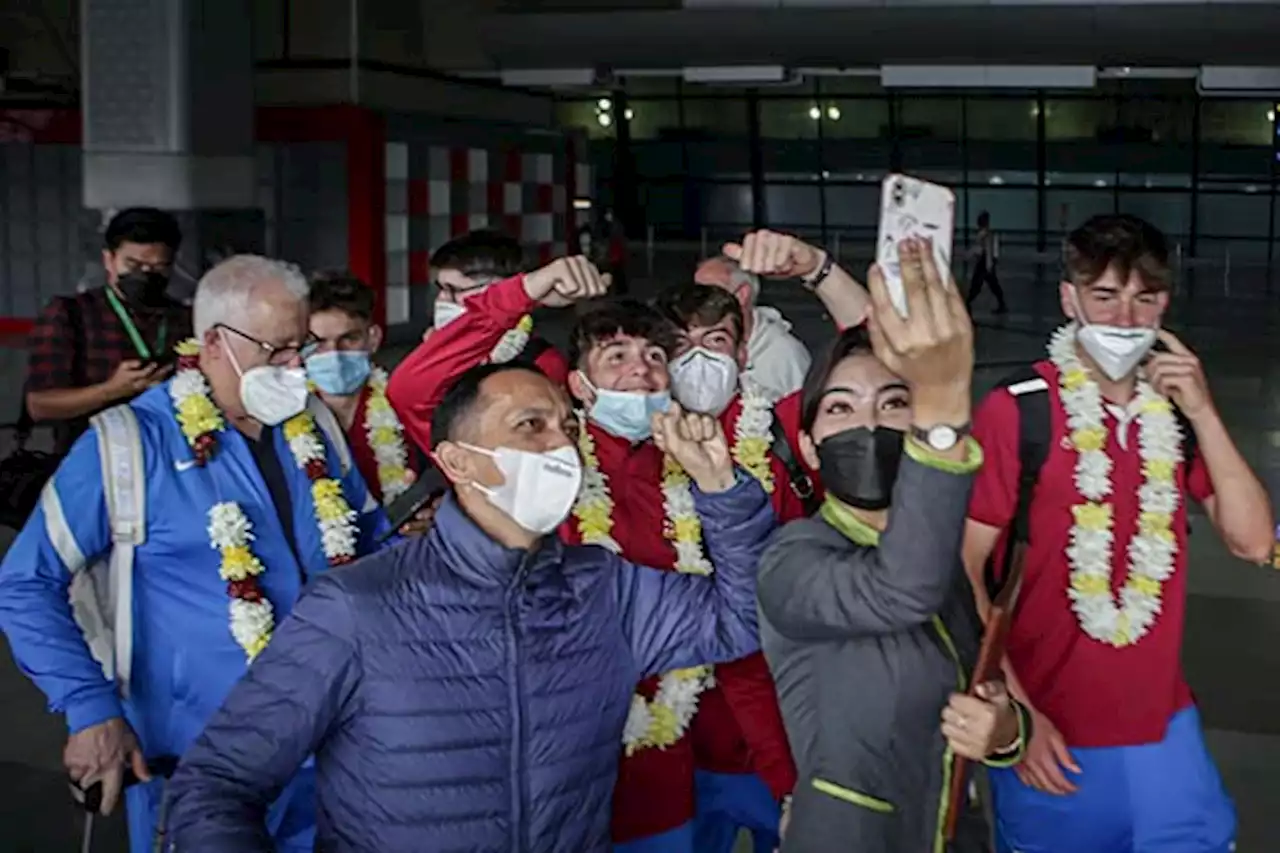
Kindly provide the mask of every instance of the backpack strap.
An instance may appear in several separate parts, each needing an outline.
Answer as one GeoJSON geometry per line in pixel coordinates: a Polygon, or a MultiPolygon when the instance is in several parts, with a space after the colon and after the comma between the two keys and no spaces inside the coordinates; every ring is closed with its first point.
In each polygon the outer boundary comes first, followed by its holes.
{"type": "Polygon", "coordinates": [[[1048,455],[1051,426],[1049,383],[1033,369],[1028,368],[1007,377],[999,383],[1015,400],[1019,412],[1018,429],[1019,477],[1017,499],[1014,515],[1006,532],[1004,553],[999,564],[989,559],[986,569],[986,587],[993,601],[1002,588],[1002,573],[1008,567],[1017,546],[1029,542],[1029,524],[1030,508],[1040,471],[1048,455]]]}
{"type": "Polygon", "coordinates": [[[771,422],[772,444],[770,449],[786,469],[791,490],[801,502],[806,516],[813,516],[820,506],[812,480],[796,459],[781,423],[774,417],[771,422]]]}
{"type": "Polygon", "coordinates": [[[118,405],[93,416],[91,423],[97,435],[104,493],[112,541],[112,550],[106,565],[107,572],[105,597],[98,582],[99,605],[108,604],[112,617],[113,653],[109,662],[104,662],[104,671],[110,679],[113,675],[122,696],[128,697],[132,663],[133,629],[133,580],[135,548],[146,541],[146,477],[140,431],[136,415],[129,405],[118,405]]]}

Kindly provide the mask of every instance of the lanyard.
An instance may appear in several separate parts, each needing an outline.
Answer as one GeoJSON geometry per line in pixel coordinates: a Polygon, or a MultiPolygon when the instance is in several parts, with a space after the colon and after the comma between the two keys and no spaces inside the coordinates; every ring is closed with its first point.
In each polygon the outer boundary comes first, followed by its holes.
{"type": "MultiPolygon", "coordinates": [[[[107,299],[115,313],[122,323],[137,353],[141,359],[146,360],[153,358],[153,350],[146,344],[131,317],[113,290],[108,286],[106,290],[107,299]]],[[[164,348],[167,330],[167,316],[161,319],[156,341],[155,352],[161,352],[164,348]]]]}

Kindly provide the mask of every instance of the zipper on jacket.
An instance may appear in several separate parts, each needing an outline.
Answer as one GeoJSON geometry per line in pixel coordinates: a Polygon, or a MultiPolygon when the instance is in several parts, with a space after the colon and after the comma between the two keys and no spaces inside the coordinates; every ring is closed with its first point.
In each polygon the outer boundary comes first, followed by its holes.
{"type": "MultiPolygon", "coordinates": [[[[942,787],[938,806],[933,853],[945,853],[946,847],[945,828],[948,816],[950,791],[954,768],[954,754],[949,745],[944,750],[942,787]]],[[[931,618],[932,626],[937,632],[947,650],[956,671],[957,689],[962,692],[967,689],[967,679],[953,640],[943,621],[937,614],[931,618]]]]}
{"type": "Polygon", "coordinates": [[[532,558],[532,553],[523,558],[507,591],[505,614],[507,634],[509,699],[512,717],[512,746],[511,761],[512,797],[512,822],[511,853],[522,853],[526,849],[525,838],[527,830],[524,812],[525,791],[527,782],[524,770],[524,759],[527,746],[525,734],[525,716],[522,709],[524,689],[519,657],[520,647],[519,609],[524,583],[532,558]]]}

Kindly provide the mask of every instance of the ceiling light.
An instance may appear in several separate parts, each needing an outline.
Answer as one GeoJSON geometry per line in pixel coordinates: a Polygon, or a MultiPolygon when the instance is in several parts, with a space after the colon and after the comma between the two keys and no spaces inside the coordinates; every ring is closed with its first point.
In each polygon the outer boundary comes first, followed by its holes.
{"type": "Polygon", "coordinates": [[[989,178],[989,184],[994,185],[1003,185],[1004,183],[1003,178],[998,175],[994,175],[989,178]]]}
{"type": "Polygon", "coordinates": [[[628,108],[624,111],[625,119],[630,120],[634,118],[634,109],[628,108]]]}
{"type": "Polygon", "coordinates": [[[841,116],[841,112],[837,106],[832,105],[827,108],[827,117],[832,121],[838,121],[841,116]]]}
{"type": "Polygon", "coordinates": [[[609,127],[612,123],[612,118],[610,114],[606,112],[602,112],[598,114],[597,119],[599,123],[602,127],[609,127]]]}
{"type": "Polygon", "coordinates": [[[813,120],[819,120],[821,117],[821,113],[820,109],[816,106],[812,106],[809,110],[809,117],[813,120]]]}
{"type": "Polygon", "coordinates": [[[1107,182],[1103,179],[1098,179],[1094,181],[1094,186],[1100,188],[1104,188],[1107,186],[1107,182]]]}
{"type": "Polygon", "coordinates": [[[612,101],[608,98],[600,98],[597,103],[599,109],[603,111],[609,111],[612,107],[612,101]]]}
{"type": "Polygon", "coordinates": [[[1271,122],[1275,122],[1275,110],[1269,110],[1266,115],[1267,121],[1271,122]]]}

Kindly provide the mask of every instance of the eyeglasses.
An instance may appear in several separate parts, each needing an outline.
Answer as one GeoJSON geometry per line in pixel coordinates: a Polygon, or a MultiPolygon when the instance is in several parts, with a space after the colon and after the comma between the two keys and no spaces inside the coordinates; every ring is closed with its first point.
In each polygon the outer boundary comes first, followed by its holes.
{"type": "Polygon", "coordinates": [[[259,339],[234,327],[219,323],[217,327],[234,334],[260,348],[265,355],[267,363],[276,366],[284,366],[303,356],[306,351],[310,348],[314,349],[317,343],[311,335],[300,345],[277,346],[259,339]]]}

